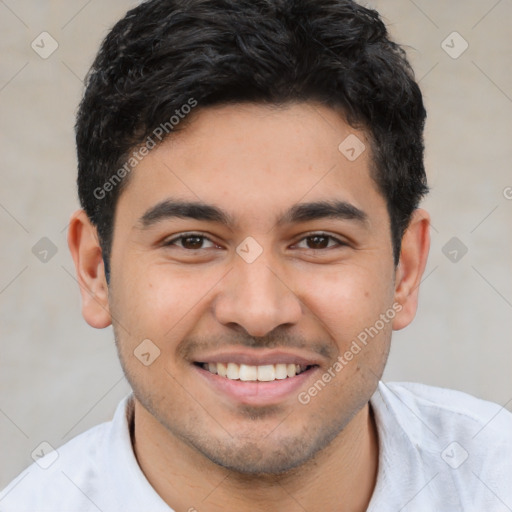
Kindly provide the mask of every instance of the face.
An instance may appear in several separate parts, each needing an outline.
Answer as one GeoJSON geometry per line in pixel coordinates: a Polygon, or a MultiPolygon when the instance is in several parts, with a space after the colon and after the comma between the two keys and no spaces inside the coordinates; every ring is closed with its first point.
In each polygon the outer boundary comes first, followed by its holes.
{"type": "Polygon", "coordinates": [[[135,168],[116,206],[108,303],[121,361],[138,403],[176,439],[217,464],[244,473],[280,473],[306,462],[333,440],[369,401],[383,372],[389,348],[393,322],[398,322],[397,286],[386,203],[370,176],[370,148],[364,133],[350,128],[336,111],[310,102],[279,108],[245,104],[202,109],[185,129],[155,148],[135,168]],[[344,154],[338,147],[350,135],[355,135],[367,148],[354,160],[350,150],[344,154]]]}

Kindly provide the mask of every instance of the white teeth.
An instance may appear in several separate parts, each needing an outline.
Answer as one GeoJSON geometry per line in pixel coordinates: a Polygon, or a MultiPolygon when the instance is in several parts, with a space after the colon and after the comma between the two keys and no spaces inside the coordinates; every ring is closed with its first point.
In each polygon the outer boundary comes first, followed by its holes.
{"type": "MultiPolygon", "coordinates": [[[[239,370],[239,379],[243,381],[254,381],[258,380],[258,367],[256,366],[251,366],[243,364],[241,364],[239,370]]],[[[233,364],[235,363],[230,363],[231,364],[235,365],[233,364]]]]}
{"type": "Polygon", "coordinates": [[[263,365],[257,367],[257,372],[258,380],[261,381],[271,381],[275,380],[275,372],[274,365],[263,365]]]}
{"type": "Polygon", "coordinates": [[[240,367],[238,364],[232,363],[228,363],[227,368],[227,378],[232,379],[230,380],[235,380],[239,379],[239,373],[240,367]]]}
{"type": "MultiPolygon", "coordinates": [[[[223,363],[217,363],[216,366],[218,375],[223,377],[227,377],[227,365],[223,363]]],[[[215,365],[215,363],[212,364],[215,365]]]]}
{"type": "Polygon", "coordinates": [[[290,363],[291,364],[280,363],[273,365],[264,365],[256,366],[243,364],[229,363],[203,363],[202,367],[214,374],[233,380],[271,382],[269,381],[280,380],[293,377],[303,372],[308,367],[290,363]]]}
{"type": "Polygon", "coordinates": [[[283,379],[287,378],[287,365],[285,364],[276,364],[275,367],[275,378],[278,379],[283,379]]]}

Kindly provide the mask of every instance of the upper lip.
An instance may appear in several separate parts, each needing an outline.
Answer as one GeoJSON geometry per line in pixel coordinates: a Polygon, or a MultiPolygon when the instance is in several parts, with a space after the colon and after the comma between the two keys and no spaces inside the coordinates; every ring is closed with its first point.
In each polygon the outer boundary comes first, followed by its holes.
{"type": "Polygon", "coordinates": [[[314,365],[319,365],[321,361],[318,355],[297,351],[254,349],[242,349],[232,350],[218,351],[214,353],[201,355],[194,357],[194,362],[207,363],[230,363],[243,364],[253,366],[257,366],[275,364],[296,364],[309,366],[314,365]]]}

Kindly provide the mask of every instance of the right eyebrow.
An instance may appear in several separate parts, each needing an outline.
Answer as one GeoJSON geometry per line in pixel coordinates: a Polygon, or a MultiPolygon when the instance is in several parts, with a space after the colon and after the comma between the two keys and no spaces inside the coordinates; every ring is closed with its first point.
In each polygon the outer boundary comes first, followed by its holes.
{"type": "Polygon", "coordinates": [[[147,210],[138,221],[138,223],[142,229],[146,229],[163,220],[171,218],[188,218],[201,221],[217,222],[229,226],[234,224],[234,221],[228,213],[215,206],[200,202],[190,202],[168,199],[161,202],[147,210]]]}

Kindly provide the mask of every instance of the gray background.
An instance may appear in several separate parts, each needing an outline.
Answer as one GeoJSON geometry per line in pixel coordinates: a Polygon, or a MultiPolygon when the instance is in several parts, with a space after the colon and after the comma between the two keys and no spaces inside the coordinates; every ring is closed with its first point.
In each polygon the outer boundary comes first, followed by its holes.
{"type": "MultiPolygon", "coordinates": [[[[90,427],[111,417],[116,404],[129,390],[117,361],[111,328],[99,331],[91,329],[81,317],[79,292],[66,242],[66,228],[71,212],[78,207],[75,187],[74,116],[82,91],[82,80],[102,39],[112,24],[137,2],[126,1],[0,0],[0,56],[1,159],[0,218],[1,231],[0,290],[1,351],[0,368],[0,489],[31,461],[31,452],[44,440],[56,447],[90,427]],[[44,30],[50,33],[60,46],[51,56],[43,60],[30,46],[44,30]],[[45,262],[38,259],[31,249],[45,236],[58,251],[45,262]]],[[[431,212],[433,222],[431,255],[420,294],[420,308],[414,324],[396,334],[384,380],[410,380],[458,389],[501,404],[512,411],[512,198],[512,147],[511,0],[444,1],[440,0],[381,0],[365,3],[380,10],[394,38],[405,45],[421,86],[429,115],[426,130],[426,161],[432,192],[423,205],[431,212]],[[443,50],[460,53],[462,40],[449,35],[456,30],[470,46],[456,59],[443,50]],[[455,236],[460,247],[444,246],[455,236]],[[461,259],[460,244],[468,249],[461,259]]]]}

